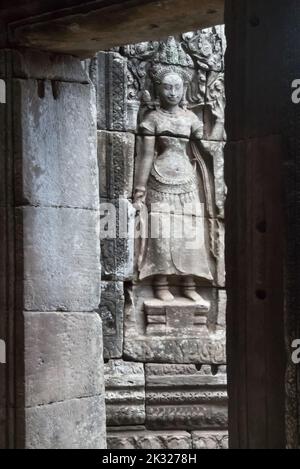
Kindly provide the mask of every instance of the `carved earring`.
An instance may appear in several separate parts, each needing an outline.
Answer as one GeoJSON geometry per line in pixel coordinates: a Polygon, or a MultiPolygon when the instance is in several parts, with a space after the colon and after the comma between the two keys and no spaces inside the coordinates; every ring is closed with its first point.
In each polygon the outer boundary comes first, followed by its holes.
{"type": "Polygon", "coordinates": [[[161,103],[159,99],[157,97],[154,101],[154,105],[156,110],[159,110],[161,107],[161,103]]]}
{"type": "Polygon", "coordinates": [[[187,110],[188,104],[188,102],[185,97],[184,97],[182,101],[181,102],[181,107],[185,110],[187,110]]]}
{"type": "Polygon", "coordinates": [[[187,97],[186,99],[187,91],[187,87],[186,89],[185,87],[183,96],[180,106],[181,104],[181,107],[185,110],[187,110],[188,104],[187,97]]]}

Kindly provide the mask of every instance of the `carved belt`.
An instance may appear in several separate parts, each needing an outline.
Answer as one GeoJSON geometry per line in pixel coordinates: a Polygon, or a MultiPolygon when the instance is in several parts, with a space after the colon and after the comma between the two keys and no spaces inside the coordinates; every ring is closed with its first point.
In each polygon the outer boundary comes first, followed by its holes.
{"type": "Polygon", "coordinates": [[[161,193],[172,194],[182,194],[189,193],[197,191],[196,179],[195,175],[184,180],[176,181],[171,181],[168,179],[161,176],[155,171],[155,173],[151,172],[151,174],[148,185],[149,188],[161,193]]]}

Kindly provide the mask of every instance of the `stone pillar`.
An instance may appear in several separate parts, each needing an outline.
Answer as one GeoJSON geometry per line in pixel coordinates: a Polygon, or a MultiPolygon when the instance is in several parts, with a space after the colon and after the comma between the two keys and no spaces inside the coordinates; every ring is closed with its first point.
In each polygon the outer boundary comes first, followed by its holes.
{"type": "Polygon", "coordinates": [[[300,295],[299,284],[299,226],[300,208],[299,204],[300,170],[299,140],[300,130],[300,105],[292,102],[292,82],[299,77],[300,40],[299,36],[300,4],[295,0],[276,0],[272,2],[265,0],[227,0],[225,17],[227,32],[227,110],[226,121],[229,144],[225,158],[227,183],[229,190],[226,219],[228,227],[226,231],[228,306],[228,341],[230,428],[231,446],[241,448],[275,448],[287,446],[294,448],[299,447],[299,369],[292,362],[292,341],[300,337],[299,318],[300,295]],[[286,335],[286,349],[283,343],[286,335]],[[284,329],[284,310],[286,325],[284,329]],[[284,421],[286,414],[286,432],[284,421]]]}
{"type": "Polygon", "coordinates": [[[0,77],[6,84],[6,98],[0,105],[0,144],[1,150],[0,167],[0,238],[5,257],[0,262],[1,338],[6,340],[8,363],[0,366],[0,403],[1,447],[50,448],[105,448],[105,418],[101,321],[97,312],[100,295],[99,191],[96,132],[96,111],[94,89],[82,68],[79,60],[69,57],[26,51],[1,50],[0,55],[0,77]]]}

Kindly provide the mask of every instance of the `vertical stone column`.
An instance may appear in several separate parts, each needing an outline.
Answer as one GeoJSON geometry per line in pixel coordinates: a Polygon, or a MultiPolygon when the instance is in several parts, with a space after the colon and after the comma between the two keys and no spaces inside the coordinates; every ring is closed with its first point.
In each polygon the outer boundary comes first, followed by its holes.
{"type": "Polygon", "coordinates": [[[264,0],[227,0],[225,15],[228,45],[226,63],[227,110],[226,121],[229,143],[225,159],[227,184],[229,189],[226,218],[228,227],[226,231],[228,305],[229,391],[231,445],[240,448],[275,448],[285,446],[286,438],[289,447],[299,447],[299,368],[291,361],[293,340],[300,337],[299,318],[300,295],[299,290],[299,183],[299,125],[300,107],[292,101],[292,82],[299,77],[299,53],[300,43],[298,29],[300,14],[299,2],[292,0],[271,2],[264,0]],[[286,350],[283,339],[286,334],[286,350]],[[284,422],[286,414],[286,433],[284,422]],[[284,329],[284,311],[286,324],[284,329]]]}
{"type": "Polygon", "coordinates": [[[1,51],[0,69],[7,88],[6,103],[1,105],[1,177],[1,220],[1,240],[5,245],[6,260],[1,261],[1,292],[6,301],[1,310],[5,315],[0,331],[6,338],[9,360],[5,366],[0,366],[10,393],[5,395],[1,392],[1,423],[4,413],[9,424],[1,434],[1,445],[31,448],[101,448],[105,446],[105,419],[101,321],[96,311],[99,305],[100,289],[99,199],[96,130],[96,110],[94,90],[83,70],[79,60],[68,57],[31,52],[1,51]]]}

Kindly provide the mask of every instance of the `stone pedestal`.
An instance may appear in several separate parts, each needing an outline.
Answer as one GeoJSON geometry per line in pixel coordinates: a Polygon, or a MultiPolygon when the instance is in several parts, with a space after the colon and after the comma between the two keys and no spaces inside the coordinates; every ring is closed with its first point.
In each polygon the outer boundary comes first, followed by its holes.
{"type": "Polygon", "coordinates": [[[152,286],[138,285],[126,293],[124,333],[124,354],[126,359],[145,363],[210,364],[226,364],[225,314],[226,300],[226,295],[224,291],[210,288],[199,288],[198,292],[210,305],[209,312],[196,303],[180,297],[180,288],[172,287],[172,293],[176,296],[175,301],[168,304],[154,298],[152,286]]]}
{"type": "Polygon", "coordinates": [[[151,336],[166,335],[176,337],[184,336],[187,334],[196,335],[205,333],[207,321],[207,309],[194,302],[184,298],[176,298],[173,302],[165,303],[155,299],[144,302],[144,308],[146,319],[147,328],[146,329],[146,334],[151,336]]]}

